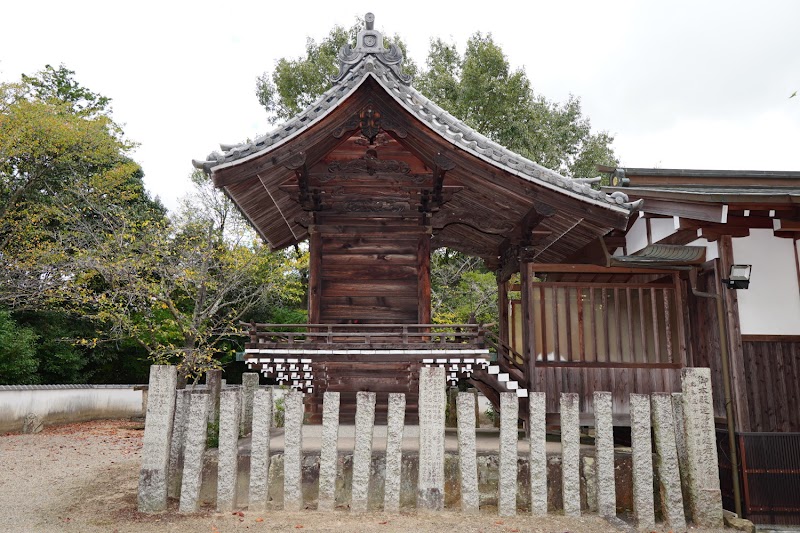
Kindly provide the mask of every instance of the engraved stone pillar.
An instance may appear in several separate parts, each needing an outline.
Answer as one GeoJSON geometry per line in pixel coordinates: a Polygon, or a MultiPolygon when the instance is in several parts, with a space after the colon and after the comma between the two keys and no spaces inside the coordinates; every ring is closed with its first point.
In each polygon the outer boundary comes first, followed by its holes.
{"type": "Polygon", "coordinates": [[[682,495],[684,506],[684,514],[687,521],[691,520],[691,513],[689,505],[690,495],[689,469],[688,458],[686,450],[684,419],[681,393],[672,393],[673,418],[675,425],[675,437],[680,476],[682,495]]]}
{"type": "Polygon", "coordinates": [[[259,373],[247,372],[242,375],[242,392],[241,425],[241,434],[246,435],[250,434],[252,430],[253,404],[254,393],[258,389],[259,383],[259,373]]]}
{"type": "Polygon", "coordinates": [[[369,487],[372,453],[372,445],[374,429],[374,420],[376,400],[376,392],[358,392],[355,425],[355,441],[353,459],[352,493],[351,512],[362,513],[367,511],[369,494],[369,487]]]}
{"type": "Polygon", "coordinates": [[[631,432],[632,448],[633,505],[636,526],[641,530],[645,529],[649,531],[655,527],[653,492],[653,472],[650,413],[650,400],[647,395],[631,394],[630,399],[631,432]]]}
{"type": "Polygon", "coordinates": [[[184,463],[179,508],[179,513],[190,513],[197,512],[198,508],[202,476],[203,458],[206,447],[208,420],[208,413],[210,405],[208,391],[195,391],[190,394],[190,407],[186,433],[186,440],[184,456],[184,463]]]}
{"type": "Polygon", "coordinates": [[[388,401],[386,457],[384,503],[384,512],[391,513],[398,513],[400,509],[400,496],[403,434],[404,428],[406,403],[405,394],[399,393],[390,393],[388,401]]]}
{"type": "Polygon", "coordinates": [[[185,389],[176,390],[176,399],[169,459],[169,496],[175,498],[179,497],[181,484],[180,467],[183,457],[185,442],[185,432],[188,416],[190,392],[185,389]]]}
{"type": "Polygon", "coordinates": [[[500,438],[499,461],[498,502],[498,515],[503,516],[516,516],[517,476],[517,458],[519,400],[516,392],[501,392],[500,397],[500,438]]]}
{"type": "Polygon", "coordinates": [[[562,393],[560,401],[561,442],[562,448],[562,491],[565,516],[580,516],[581,512],[580,505],[580,428],[578,394],[574,393],[562,393]]]}
{"type": "Polygon", "coordinates": [[[251,447],[249,496],[249,510],[261,511],[265,510],[268,496],[268,489],[270,458],[270,431],[273,415],[273,408],[272,389],[260,389],[255,391],[253,399],[253,417],[251,447]]]}
{"type": "Polygon", "coordinates": [[[687,458],[688,456],[690,488],[690,504],[693,521],[698,525],[705,527],[722,527],[722,509],[714,419],[710,368],[683,368],[682,373],[682,398],[687,458]]]}
{"type": "Polygon", "coordinates": [[[208,416],[208,422],[216,422],[219,412],[220,393],[222,385],[222,371],[218,369],[207,370],[206,377],[206,384],[210,396],[208,398],[211,403],[209,407],[208,416]]]}
{"type": "Polygon", "coordinates": [[[469,392],[463,392],[458,394],[456,401],[457,405],[458,440],[459,462],[461,489],[461,511],[467,515],[479,512],[479,496],[477,472],[476,439],[476,432],[474,412],[475,408],[475,395],[469,392]]]}
{"type": "Polygon", "coordinates": [[[236,389],[230,389],[221,391],[218,449],[218,474],[217,497],[217,508],[218,512],[230,511],[234,508],[235,502],[238,459],[238,445],[240,426],[241,391],[236,389]]]}
{"type": "Polygon", "coordinates": [[[683,504],[675,435],[675,425],[673,417],[672,396],[668,393],[655,393],[651,395],[652,422],[656,447],[656,456],[662,514],[672,530],[677,531],[686,529],[686,523],[683,510],[683,504]]]}
{"type": "Polygon", "coordinates": [[[441,367],[422,367],[420,371],[419,394],[419,463],[417,506],[419,510],[442,511],[444,503],[444,438],[446,395],[445,369],[441,367]]]}
{"type": "Polygon", "coordinates": [[[546,398],[544,392],[529,392],[529,416],[530,438],[529,464],[530,474],[531,510],[533,515],[543,516],[547,514],[547,469],[546,446],[546,398]]]}
{"type": "Polygon", "coordinates": [[[304,413],[303,396],[301,392],[293,390],[286,393],[285,397],[284,450],[284,509],[290,511],[300,511],[303,506],[301,485],[302,479],[302,434],[304,413]]]}
{"type": "Polygon", "coordinates": [[[339,423],[340,392],[324,392],[323,404],[322,435],[320,459],[318,510],[331,511],[335,506],[335,495],[337,471],[339,423]]]}
{"type": "Polygon", "coordinates": [[[138,507],[140,512],[153,513],[165,510],[167,505],[168,473],[176,392],[177,375],[175,366],[159,365],[152,365],[150,369],[147,411],[143,441],[142,458],[138,488],[138,507]]]}
{"type": "Polygon", "coordinates": [[[607,518],[616,516],[615,463],[615,457],[613,435],[612,406],[612,394],[608,392],[594,392],[593,402],[595,422],[596,487],[597,502],[599,515],[607,518]]]}

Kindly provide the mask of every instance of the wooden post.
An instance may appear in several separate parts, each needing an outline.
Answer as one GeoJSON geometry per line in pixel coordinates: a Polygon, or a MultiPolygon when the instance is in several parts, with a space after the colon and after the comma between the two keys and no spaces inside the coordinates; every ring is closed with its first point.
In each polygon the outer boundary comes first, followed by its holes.
{"type": "Polygon", "coordinates": [[[533,303],[532,292],[533,289],[531,285],[534,276],[532,263],[520,263],[521,286],[522,328],[523,352],[522,354],[525,360],[525,374],[529,391],[534,391],[535,362],[536,353],[532,307],[533,303]]]}
{"type": "Polygon", "coordinates": [[[312,226],[308,229],[310,234],[309,241],[309,278],[308,282],[309,286],[308,291],[308,323],[313,324],[320,324],[321,298],[322,247],[322,241],[320,233],[312,226]]]}
{"type": "Polygon", "coordinates": [[[507,281],[498,279],[498,305],[499,327],[499,340],[510,345],[511,343],[509,337],[509,306],[507,281]]]}
{"type": "Polygon", "coordinates": [[[427,233],[420,236],[417,252],[418,282],[418,324],[431,324],[431,291],[430,268],[431,235],[427,233]]]}
{"type": "Polygon", "coordinates": [[[718,240],[718,245],[720,260],[718,264],[717,283],[716,291],[723,296],[727,325],[732,394],[733,404],[737,431],[751,431],[750,422],[747,387],[745,379],[745,369],[739,317],[737,291],[725,289],[719,281],[722,277],[726,277],[730,270],[730,266],[734,263],[732,241],[731,236],[725,235],[718,240]]]}

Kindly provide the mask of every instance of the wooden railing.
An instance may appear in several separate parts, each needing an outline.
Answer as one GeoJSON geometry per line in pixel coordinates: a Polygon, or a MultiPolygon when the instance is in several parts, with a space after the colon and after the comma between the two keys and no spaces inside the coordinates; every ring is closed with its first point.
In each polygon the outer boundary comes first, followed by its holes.
{"type": "Polygon", "coordinates": [[[682,363],[680,343],[682,325],[680,293],[671,285],[649,285],[602,283],[543,283],[533,284],[531,307],[532,333],[537,366],[571,366],[634,367],[680,367],[682,363]]]}
{"type": "Polygon", "coordinates": [[[383,349],[416,347],[422,345],[433,348],[462,347],[466,345],[483,348],[488,325],[466,324],[277,324],[243,323],[249,327],[250,348],[261,347],[308,347],[353,345],[361,348],[372,347],[383,349]]]}

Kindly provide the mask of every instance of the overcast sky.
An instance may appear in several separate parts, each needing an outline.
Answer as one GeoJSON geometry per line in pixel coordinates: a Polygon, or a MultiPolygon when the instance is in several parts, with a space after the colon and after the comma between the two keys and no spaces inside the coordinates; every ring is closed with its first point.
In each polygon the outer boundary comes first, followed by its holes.
{"type": "Polygon", "coordinates": [[[128,138],[141,144],[133,156],[142,165],[149,190],[171,208],[188,189],[192,158],[202,159],[221,143],[235,143],[271,130],[254,92],[257,75],[272,69],[278,58],[303,55],[307,36],[320,40],[335,23],[348,27],[368,10],[376,14],[376,28],[386,33],[403,35],[416,62],[423,65],[432,36],[456,42],[461,50],[473,32],[491,32],[515,68],[524,68],[538,93],[560,102],[571,93],[579,96],[595,130],[609,130],[623,166],[633,167],[800,170],[800,96],[788,98],[800,85],[800,1],[533,2],[421,2],[408,0],[393,2],[176,2],[143,0],[125,3],[57,0],[5,3],[2,9],[3,26],[0,35],[0,81],[17,81],[21,73],[33,74],[48,64],[68,66],[82,85],[113,99],[114,119],[123,124],[128,138]]]}

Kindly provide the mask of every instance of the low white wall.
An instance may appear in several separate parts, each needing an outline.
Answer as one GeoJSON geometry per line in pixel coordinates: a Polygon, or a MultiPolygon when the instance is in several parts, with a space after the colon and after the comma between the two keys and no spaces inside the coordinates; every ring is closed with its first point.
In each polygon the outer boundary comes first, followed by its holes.
{"type": "Polygon", "coordinates": [[[25,416],[30,413],[37,415],[47,425],[101,419],[142,416],[142,390],[133,390],[133,385],[121,386],[54,386],[0,386],[0,432],[21,431],[25,416]]]}

